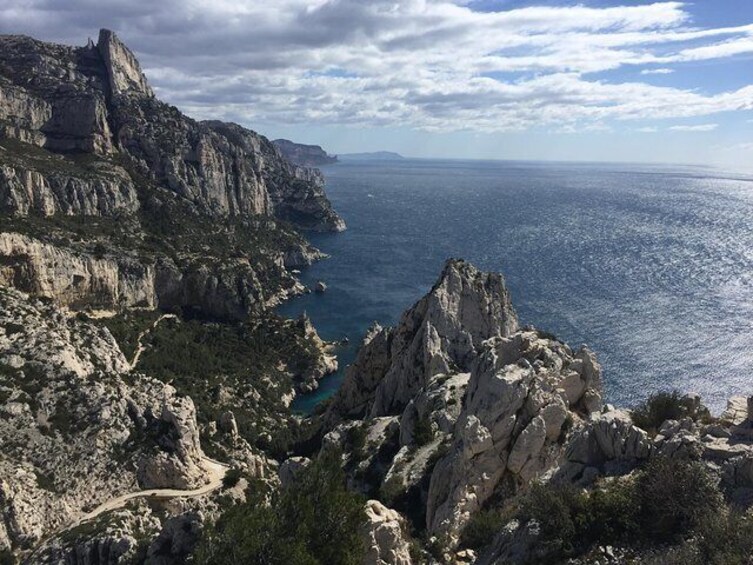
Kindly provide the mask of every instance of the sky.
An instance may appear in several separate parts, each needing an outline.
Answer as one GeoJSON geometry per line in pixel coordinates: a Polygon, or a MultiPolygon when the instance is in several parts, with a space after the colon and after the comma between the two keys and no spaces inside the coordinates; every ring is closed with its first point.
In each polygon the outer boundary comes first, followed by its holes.
{"type": "Polygon", "coordinates": [[[138,56],[148,79],[160,97],[195,118],[232,120],[268,136],[321,145],[331,153],[389,150],[416,157],[690,163],[744,170],[753,169],[753,0],[638,1],[454,0],[0,0],[0,33],[22,33],[50,41],[82,45],[102,27],[114,30],[138,56]]]}

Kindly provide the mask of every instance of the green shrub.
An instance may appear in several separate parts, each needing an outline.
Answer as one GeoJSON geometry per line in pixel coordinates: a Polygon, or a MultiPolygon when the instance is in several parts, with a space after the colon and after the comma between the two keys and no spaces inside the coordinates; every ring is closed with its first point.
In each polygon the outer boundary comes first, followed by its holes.
{"type": "Polygon", "coordinates": [[[350,428],[347,433],[349,445],[350,445],[351,452],[358,461],[365,459],[366,453],[367,426],[361,423],[350,428]]]}
{"type": "Polygon", "coordinates": [[[633,410],[631,415],[634,424],[653,435],[655,435],[662,423],[667,420],[678,420],[686,417],[690,417],[695,419],[706,416],[709,412],[703,407],[696,412],[692,400],[684,397],[677,391],[659,392],[650,396],[633,410]]]}
{"type": "Polygon", "coordinates": [[[14,555],[10,550],[6,549],[2,549],[0,552],[0,565],[16,565],[17,561],[14,555]]]}
{"type": "Polygon", "coordinates": [[[753,516],[735,511],[709,514],[701,524],[697,540],[699,563],[714,565],[743,565],[750,564],[753,558],[753,516]]]}
{"type": "Polygon", "coordinates": [[[340,453],[329,452],[323,454],[299,475],[298,480],[288,487],[271,493],[257,487],[246,503],[230,509],[213,525],[206,528],[195,554],[195,562],[200,564],[227,565],[239,563],[273,565],[357,565],[362,563],[364,548],[358,532],[364,521],[363,499],[345,489],[345,477],[340,465],[340,453]]]}
{"type": "Polygon", "coordinates": [[[223,489],[227,489],[235,487],[238,483],[242,477],[242,473],[240,469],[233,467],[227,471],[225,475],[222,480],[223,489]]]}
{"type": "Polygon", "coordinates": [[[703,525],[708,518],[720,512],[723,507],[723,497],[713,477],[702,463],[663,458],[655,458],[640,472],[636,484],[636,493],[641,505],[641,520],[646,534],[662,541],[671,541],[696,530],[703,525]]]}
{"type": "Polygon", "coordinates": [[[581,554],[594,544],[613,544],[629,538],[639,529],[638,517],[640,509],[631,483],[614,481],[589,493],[568,484],[558,485],[535,485],[522,501],[519,516],[523,522],[534,519],[541,525],[541,548],[548,554],[554,557],[573,557],[581,554]]]}
{"type": "Polygon", "coordinates": [[[5,331],[7,336],[10,337],[15,334],[24,332],[24,326],[22,325],[11,322],[7,322],[5,326],[5,331]]]}
{"type": "Polygon", "coordinates": [[[394,507],[397,501],[405,492],[405,486],[400,475],[395,474],[382,484],[379,494],[379,498],[389,507],[394,507]]]}
{"type": "MultiPolygon", "coordinates": [[[[582,555],[596,545],[631,545],[660,547],[693,537],[699,545],[691,550],[704,558],[703,563],[737,563],[734,556],[743,555],[753,544],[753,525],[749,519],[735,518],[736,522],[727,522],[722,496],[713,476],[701,463],[674,459],[657,458],[652,460],[632,478],[609,481],[589,492],[567,484],[536,484],[520,502],[518,517],[523,523],[534,518],[540,525],[539,549],[553,562],[582,555]],[[724,531],[734,530],[740,534],[722,535],[724,531]]],[[[684,550],[666,552],[667,561],[689,554],[684,550]]],[[[479,533],[475,543],[489,543],[479,533]]]]}
{"type": "Polygon", "coordinates": [[[501,530],[507,522],[505,517],[502,512],[496,509],[489,509],[480,511],[473,516],[463,531],[460,542],[462,547],[470,548],[476,550],[480,549],[490,543],[501,530]]]}
{"type": "Polygon", "coordinates": [[[428,414],[418,418],[417,419],[414,426],[413,435],[413,442],[418,446],[422,446],[431,442],[434,437],[434,432],[428,414]]]}

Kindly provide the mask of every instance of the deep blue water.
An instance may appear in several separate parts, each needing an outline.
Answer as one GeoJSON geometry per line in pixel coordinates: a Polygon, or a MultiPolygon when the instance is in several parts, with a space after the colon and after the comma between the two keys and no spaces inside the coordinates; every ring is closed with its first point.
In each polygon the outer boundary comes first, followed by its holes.
{"type": "MultiPolygon", "coordinates": [[[[407,160],[394,162],[348,162],[325,167],[328,195],[349,226],[343,234],[311,234],[311,241],[332,257],[304,271],[303,281],[312,286],[319,278],[328,284],[327,293],[296,298],[279,309],[285,316],[307,311],[324,339],[350,338],[350,345],[338,351],[342,367],[351,362],[363,334],[372,321],[394,325],[400,314],[432,287],[447,257],[463,257],[483,269],[503,272],[521,321],[554,333],[575,347],[585,342],[596,352],[603,367],[607,401],[630,406],[655,390],[675,388],[700,392],[709,406],[720,411],[729,395],[753,393],[753,178],[711,170],[644,166],[462,161],[407,160]]],[[[343,372],[324,380],[319,392],[296,399],[295,408],[305,412],[338,388],[343,372]]]]}

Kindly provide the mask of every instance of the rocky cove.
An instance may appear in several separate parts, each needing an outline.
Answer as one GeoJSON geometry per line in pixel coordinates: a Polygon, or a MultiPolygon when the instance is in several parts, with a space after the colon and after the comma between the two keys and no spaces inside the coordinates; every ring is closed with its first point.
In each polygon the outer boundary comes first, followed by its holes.
{"type": "Polygon", "coordinates": [[[336,395],[307,419],[292,415],[289,402],[338,366],[308,317],[290,320],[273,313],[274,305],[305,290],[294,272],[323,257],[298,230],[340,231],[346,227],[326,198],[322,173],[293,164],[265,137],[234,124],[194,121],[156,98],[132,53],[113,33],[103,29],[97,43],[75,49],[18,36],[0,36],[0,436],[0,553],[9,563],[362,563],[366,565],[425,563],[744,563],[749,556],[753,489],[753,400],[733,397],[724,413],[711,415],[698,395],[666,392],[630,411],[604,403],[600,363],[588,347],[575,349],[543,330],[520,324],[504,278],[457,258],[446,261],[432,289],[403,313],[395,327],[371,326],[336,395]]]}

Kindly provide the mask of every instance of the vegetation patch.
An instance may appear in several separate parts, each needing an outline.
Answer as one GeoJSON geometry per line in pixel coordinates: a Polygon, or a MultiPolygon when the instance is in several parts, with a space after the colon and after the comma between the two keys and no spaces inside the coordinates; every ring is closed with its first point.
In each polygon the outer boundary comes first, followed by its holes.
{"type": "MultiPolygon", "coordinates": [[[[252,443],[276,455],[284,455],[297,440],[303,426],[295,423],[281,398],[293,388],[295,380],[317,362],[320,352],[297,323],[267,312],[240,323],[220,323],[201,320],[166,319],[143,338],[145,348],[139,360],[138,369],[174,386],[179,394],[190,396],[195,404],[199,421],[204,424],[216,421],[224,411],[234,411],[240,434],[252,443]]],[[[119,336],[134,336],[143,325],[136,325],[128,329],[128,323],[112,319],[107,323],[116,327],[124,323],[125,331],[117,331],[119,336]]]]}
{"type": "Polygon", "coordinates": [[[655,458],[633,476],[605,481],[589,491],[567,484],[535,484],[528,493],[507,507],[491,507],[477,514],[467,526],[462,538],[464,546],[477,549],[489,544],[511,516],[524,523],[534,520],[539,524],[540,535],[536,542],[536,556],[543,555],[539,563],[557,563],[586,555],[596,547],[608,545],[628,548],[638,552],[648,550],[664,554],[667,548],[693,540],[695,552],[710,559],[702,563],[745,563],[753,542],[742,535],[732,534],[733,542],[730,548],[720,533],[723,527],[740,524],[743,532],[752,530],[748,520],[727,509],[714,476],[702,463],[675,459],[655,458]],[[715,561],[720,554],[728,561],[715,561]]]}
{"type": "Polygon", "coordinates": [[[251,498],[244,504],[231,508],[213,525],[206,528],[195,554],[195,563],[218,565],[244,563],[262,563],[270,565],[355,565],[361,563],[365,550],[359,535],[359,530],[365,520],[363,498],[348,491],[345,486],[345,477],[340,465],[340,455],[337,451],[323,454],[301,473],[293,484],[286,488],[269,492],[260,484],[251,489],[251,498]]]}
{"type": "Polygon", "coordinates": [[[689,417],[695,420],[708,420],[710,416],[709,412],[704,406],[696,407],[692,399],[682,395],[677,391],[659,392],[652,395],[645,401],[634,408],[631,415],[634,424],[647,432],[651,435],[655,435],[663,422],[667,420],[678,420],[689,417]]]}

